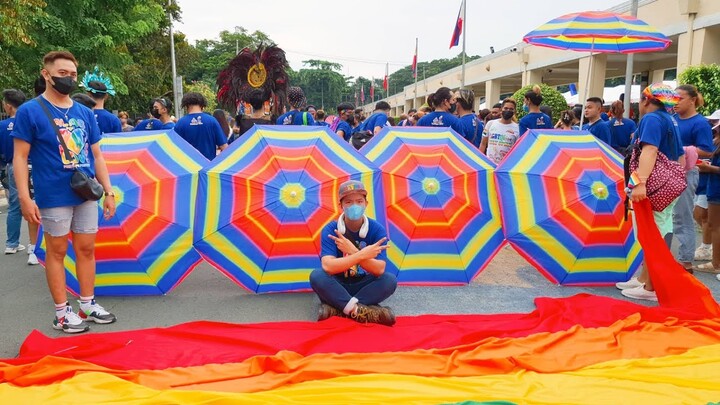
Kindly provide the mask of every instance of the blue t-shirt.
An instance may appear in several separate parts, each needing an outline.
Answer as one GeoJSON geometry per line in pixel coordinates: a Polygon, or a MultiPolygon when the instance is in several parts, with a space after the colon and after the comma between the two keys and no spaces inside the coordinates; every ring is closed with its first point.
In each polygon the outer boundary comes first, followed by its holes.
{"type": "MultiPolygon", "coordinates": [[[[720,175],[712,173],[707,173],[707,184],[705,192],[709,201],[720,202],[720,175]]],[[[720,166],[720,153],[712,157],[711,161],[711,165],[716,166],[720,166]]]]}
{"type": "Polygon", "coordinates": [[[169,121],[164,124],[163,123],[161,129],[172,129],[176,126],[175,122],[171,121],[169,121]]]}
{"type": "Polygon", "coordinates": [[[667,156],[671,160],[676,161],[684,154],[677,124],[673,118],[667,113],[663,111],[658,110],[644,115],[639,124],[635,136],[642,143],[646,143],[658,147],[658,150],[667,156]]]}
{"type": "Polygon", "coordinates": [[[448,112],[435,111],[425,115],[417,122],[417,126],[432,127],[450,127],[456,131],[456,132],[461,133],[462,129],[459,119],[454,115],[448,112]]]}
{"type": "Polygon", "coordinates": [[[100,129],[102,134],[111,133],[117,133],[122,132],[122,125],[120,119],[108,111],[104,109],[95,109],[94,112],[100,129]]]}
{"type": "Polygon", "coordinates": [[[12,163],[14,147],[13,142],[13,138],[10,136],[12,135],[15,119],[14,117],[0,121],[0,155],[2,155],[2,164],[8,164],[12,163]]]}
{"type": "Polygon", "coordinates": [[[315,121],[315,125],[317,126],[328,127],[331,125],[323,121],[315,121]]]}
{"type": "MultiPolygon", "coordinates": [[[[354,242],[357,248],[360,249],[377,242],[381,239],[387,236],[387,232],[383,226],[375,220],[368,218],[369,221],[367,234],[364,239],[359,236],[359,232],[353,232],[348,229],[344,232],[345,237],[354,242]]],[[[320,258],[327,256],[332,256],[338,258],[343,257],[343,253],[338,249],[336,244],[328,235],[337,236],[335,232],[337,228],[337,221],[335,220],[327,224],[323,229],[321,236],[321,253],[320,258]]],[[[351,270],[356,270],[359,277],[367,273],[359,265],[356,269],[350,269],[343,273],[335,275],[343,278],[348,276],[351,270]]],[[[386,260],[386,254],[384,250],[375,258],[379,260],[386,260]]]]}
{"type": "Polygon", "coordinates": [[[101,133],[92,110],[76,102],[67,110],[67,114],[62,113],[42,96],[41,101],[37,99],[25,103],[18,109],[12,137],[28,142],[31,147],[29,156],[33,163],[32,176],[36,203],[39,208],[48,208],[79,205],[86,202],[70,188],[70,180],[76,167],[90,176],[95,176],[94,158],[91,146],[101,141],[101,133]],[[59,129],[67,149],[62,146],[54,129],[39,102],[45,104],[59,129]]]}
{"type": "Polygon", "coordinates": [[[601,120],[605,122],[609,121],[610,118],[608,114],[604,112],[601,112],[600,117],[601,120]]]}
{"type": "Polygon", "coordinates": [[[310,113],[306,112],[302,112],[298,110],[292,110],[280,116],[276,121],[276,125],[302,125],[315,126],[315,121],[310,113]]]}
{"type": "Polygon", "coordinates": [[[551,119],[548,115],[541,112],[536,113],[529,113],[519,120],[519,124],[520,136],[524,135],[525,132],[530,129],[553,129],[553,125],[551,119]]]}
{"type": "Polygon", "coordinates": [[[582,129],[588,131],[596,137],[611,146],[612,139],[612,135],[609,128],[605,122],[601,119],[592,124],[584,124],[582,129]]]}
{"type": "Polygon", "coordinates": [[[634,121],[627,118],[623,118],[619,120],[615,118],[613,118],[606,123],[611,133],[611,139],[610,146],[614,148],[619,148],[626,147],[630,145],[631,138],[637,127],[634,121]]]}
{"type": "Polygon", "coordinates": [[[228,143],[221,126],[213,116],[203,112],[204,113],[192,113],[180,118],[174,128],[175,132],[192,145],[206,157],[210,160],[214,159],[217,154],[217,148],[228,143]]]}
{"type": "Polygon", "coordinates": [[[481,140],[484,127],[483,123],[479,121],[474,114],[470,113],[463,116],[459,118],[459,126],[462,130],[458,133],[470,142],[478,148],[481,140]]]}
{"type": "Polygon", "coordinates": [[[163,123],[159,119],[151,118],[150,119],[146,119],[138,123],[135,127],[133,131],[159,130],[163,129],[163,123]]]}
{"type": "Polygon", "coordinates": [[[349,141],[351,138],[353,130],[351,126],[346,121],[342,120],[341,119],[337,126],[336,133],[340,134],[339,133],[339,131],[343,131],[343,136],[344,140],[349,141]]]}
{"type": "Polygon", "coordinates": [[[375,112],[369,117],[360,125],[357,127],[356,131],[366,130],[374,133],[375,127],[384,127],[388,125],[388,121],[387,116],[384,112],[375,112]]]}
{"type": "Polygon", "coordinates": [[[686,119],[682,119],[677,114],[673,116],[678,125],[681,139],[683,146],[696,146],[697,148],[710,153],[714,151],[713,143],[712,130],[711,126],[706,118],[702,114],[698,114],[686,119]]]}

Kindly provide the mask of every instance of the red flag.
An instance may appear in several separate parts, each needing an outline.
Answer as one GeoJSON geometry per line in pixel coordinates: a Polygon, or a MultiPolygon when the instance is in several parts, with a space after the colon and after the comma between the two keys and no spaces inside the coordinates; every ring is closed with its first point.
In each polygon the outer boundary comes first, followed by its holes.
{"type": "Polygon", "coordinates": [[[387,91],[388,89],[388,77],[389,76],[385,75],[383,81],[383,89],[387,91]]]}
{"type": "Polygon", "coordinates": [[[462,14],[463,4],[462,4],[457,18],[452,37],[450,43],[450,49],[455,46],[459,45],[460,36],[462,32],[463,27],[463,23],[462,14]]]}
{"type": "Polygon", "coordinates": [[[361,88],[360,99],[363,104],[365,101],[364,85],[361,85],[361,88]]]}
{"type": "Polygon", "coordinates": [[[417,53],[416,53],[413,58],[412,67],[413,78],[417,78],[417,53]]]}

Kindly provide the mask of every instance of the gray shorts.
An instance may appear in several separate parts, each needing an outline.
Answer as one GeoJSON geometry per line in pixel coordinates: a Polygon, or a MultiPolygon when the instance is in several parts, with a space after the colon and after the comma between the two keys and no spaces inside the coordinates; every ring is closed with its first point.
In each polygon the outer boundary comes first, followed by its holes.
{"type": "Polygon", "coordinates": [[[97,201],[87,201],[77,206],[69,206],[40,209],[41,221],[44,232],[48,233],[53,237],[58,237],[68,235],[70,231],[80,234],[93,234],[97,233],[99,216],[97,201]]]}

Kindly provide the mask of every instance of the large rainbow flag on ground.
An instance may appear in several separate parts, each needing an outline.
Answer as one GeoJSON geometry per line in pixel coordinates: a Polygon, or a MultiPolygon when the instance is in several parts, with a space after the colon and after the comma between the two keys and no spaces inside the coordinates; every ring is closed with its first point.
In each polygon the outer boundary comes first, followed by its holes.
{"type": "Polygon", "coordinates": [[[720,309],[705,287],[690,275],[667,263],[670,254],[653,224],[648,203],[635,205],[641,244],[656,253],[646,257],[661,306],[650,308],[619,300],[588,295],[559,299],[537,298],[535,312],[514,314],[399,317],[396,326],[361,325],[340,317],[321,322],[287,322],[240,325],[200,321],[167,328],[83,335],[67,338],[49,338],[36,331],[28,336],[17,358],[0,361],[0,396],[4,403],[251,403],[425,403],[606,404],[610,403],[707,404],[720,401],[720,309]]]}

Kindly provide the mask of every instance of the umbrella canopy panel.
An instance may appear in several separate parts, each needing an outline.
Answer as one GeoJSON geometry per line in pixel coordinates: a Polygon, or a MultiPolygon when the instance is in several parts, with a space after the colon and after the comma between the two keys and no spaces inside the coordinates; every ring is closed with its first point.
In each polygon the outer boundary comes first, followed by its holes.
{"type": "Polygon", "coordinates": [[[309,289],[309,272],[320,267],[320,255],[321,231],[326,224],[340,215],[338,188],[342,182],[351,179],[363,182],[369,193],[367,214],[384,224],[384,208],[375,204],[383,199],[379,169],[324,127],[288,127],[257,126],[201,171],[200,178],[201,186],[196,213],[195,245],[205,259],[238,284],[253,292],[274,292],[309,289]]]}
{"type": "Polygon", "coordinates": [[[388,271],[396,272],[401,283],[449,284],[468,283],[486,266],[503,243],[497,200],[492,173],[494,165],[473,146],[448,128],[384,128],[360,150],[382,170],[390,239],[388,271]]]}
{"type": "MultiPolygon", "coordinates": [[[[165,294],[180,283],[202,259],[192,246],[192,230],[199,171],[208,161],[194,148],[172,131],[143,133],[138,135],[104,135],[101,146],[116,197],[116,215],[108,220],[104,220],[99,206],[100,221],[95,248],[96,268],[96,295],[136,295],[165,294]]],[[[71,239],[65,263],[69,288],[77,294],[79,287],[76,276],[76,258],[71,239]]],[[[39,259],[45,260],[45,241],[40,241],[39,259]]]]}
{"type": "Polygon", "coordinates": [[[587,12],[567,14],[552,20],[524,36],[523,40],[527,43],[551,48],[598,53],[626,53],[657,52],[665,49],[670,45],[671,40],[654,28],[643,21],[631,16],[605,12],[587,12]]]}
{"type": "Polygon", "coordinates": [[[642,257],[640,247],[633,234],[631,222],[624,220],[624,178],[621,158],[619,154],[587,132],[575,131],[538,131],[532,130],[521,138],[495,172],[503,217],[503,228],[508,242],[550,280],[562,284],[607,284],[628,279],[641,263],[642,257]]]}

